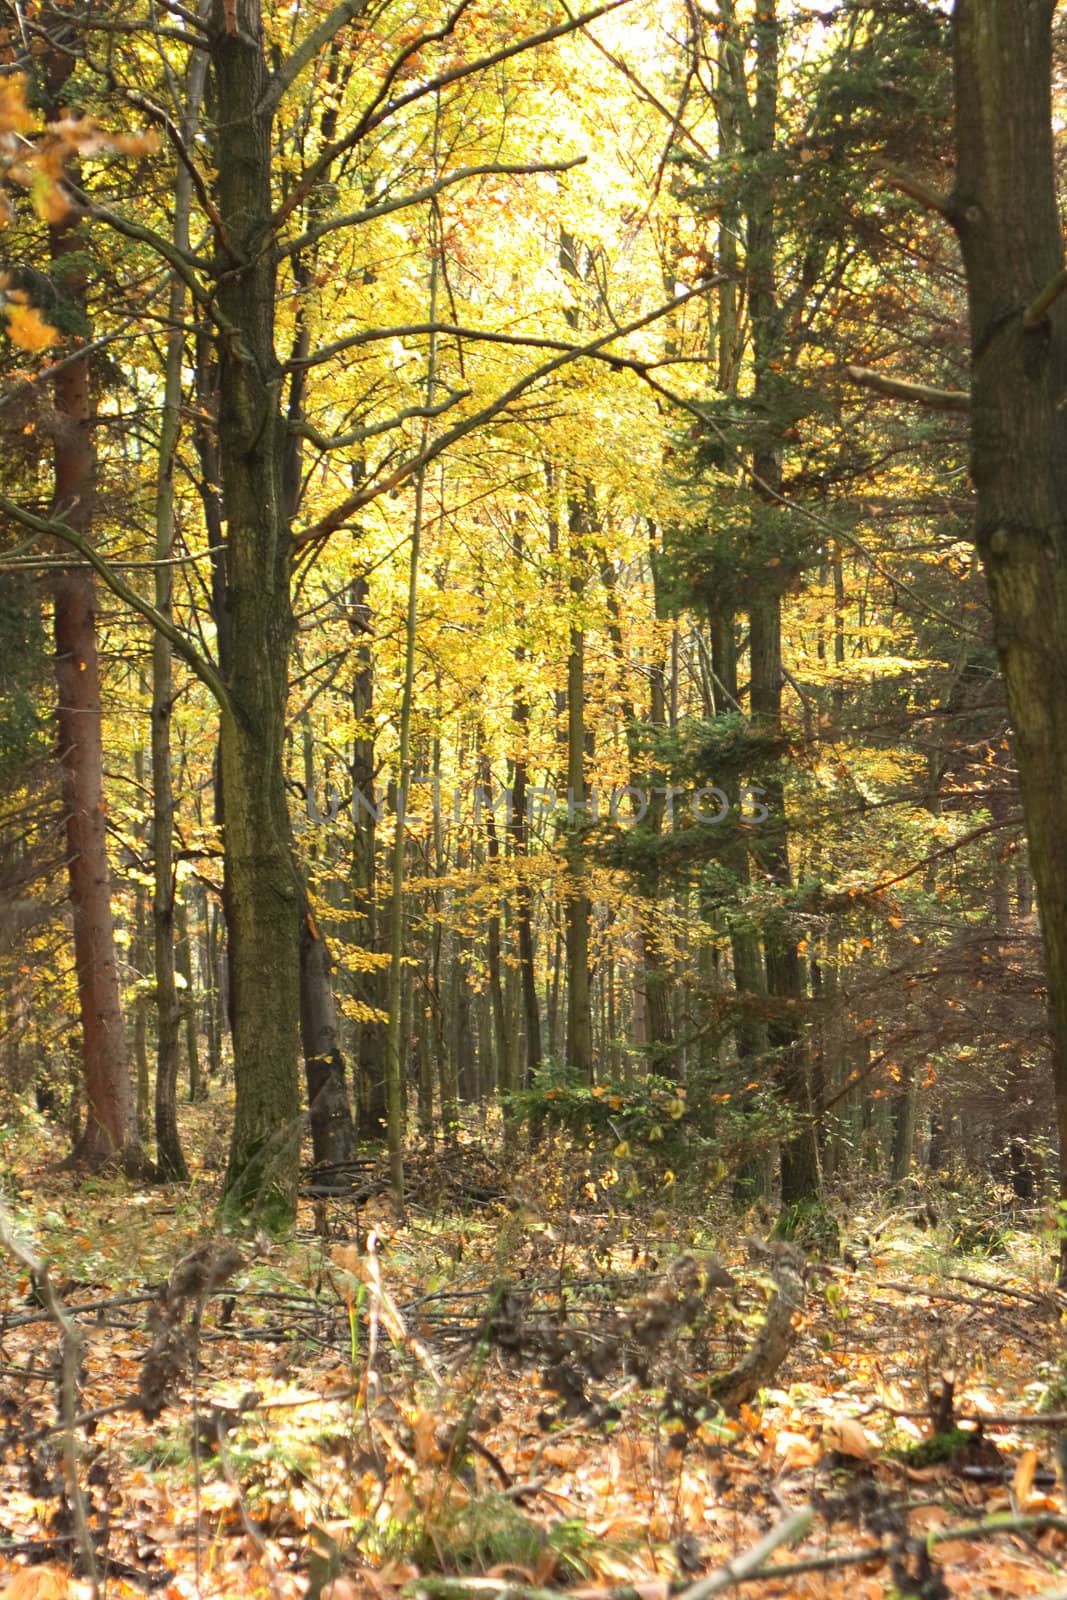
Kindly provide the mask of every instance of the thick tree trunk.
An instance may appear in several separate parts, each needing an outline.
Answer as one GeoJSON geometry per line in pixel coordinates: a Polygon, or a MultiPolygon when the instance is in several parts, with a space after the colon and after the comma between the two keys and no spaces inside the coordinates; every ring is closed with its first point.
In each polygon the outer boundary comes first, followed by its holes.
{"type": "MultiPolygon", "coordinates": [[[[1067,1201],[1067,843],[1062,814],[1067,782],[1067,409],[1067,297],[1061,296],[1038,315],[1026,314],[1034,301],[1064,270],[1051,119],[1053,0],[957,0],[955,14],[957,180],[948,211],[960,239],[968,284],[972,353],[972,474],[977,494],[976,539],[989,585],[998,648],[1016,740],[1016,757],[1045,948],[1053,1039],[1052,1065],[1060,1148],[1060,1196],[1067,1201]]],[[[1067,1280],[1067,1233],[1061,1238],[1060,1273],[1067,1280]]]]}
{"type": "Polygon", "coordinates": [[[229,941],[236,1108],[225,1190],[230,1201],[243,1208],[256,1204],[279,1224],[293,1213],[301,1131],[298,1077],[300,887],[291,856],[283,755],[292,619],[290,593],[291,546],[283,482],[287,428],[280,408],[281,377],[274,347],[275,267],[270,249],[272,134],[262,23],[257,0],[218,1],[211,15],[210,51],[217,104],[222,111],[215,152],[219,214],[237,263],[219,277],[217,303],[225,330],[219,337],[219,451],[227,527],[225,607],[232,632],[228,681],[232,706],[222,714],[220,747],[225,839],[225,903],[229,941]]]}

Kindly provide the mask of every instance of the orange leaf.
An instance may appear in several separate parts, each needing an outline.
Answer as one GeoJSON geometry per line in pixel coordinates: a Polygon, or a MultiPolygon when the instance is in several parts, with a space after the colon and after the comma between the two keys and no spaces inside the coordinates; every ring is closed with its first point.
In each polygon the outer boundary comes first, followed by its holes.
{"type": "Polygon", "coordinates": [[[1013,1492],[1018,1505],[1023,1506],[1029,1500],[1038,1459],[1038,1450],[1034,1447],[1028,1447],[1019,1458],[1013,1478],[1013,1492]]]}
{"type": "Polygon", "coordinates": [[[54,343],[58,335],[56,330],[44,321],[36,308],[28,305],[7,303],[3,308],[8,320],[8,334],[12,342],[22,349],[32,351],[45,349],[54,343]]]}

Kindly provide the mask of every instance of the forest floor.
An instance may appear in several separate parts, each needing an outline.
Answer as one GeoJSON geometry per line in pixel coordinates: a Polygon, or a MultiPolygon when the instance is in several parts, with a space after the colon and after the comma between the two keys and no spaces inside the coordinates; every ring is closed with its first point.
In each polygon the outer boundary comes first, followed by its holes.
{"type": "MultiPolygon", "coordinates": [[[[41,1286],[7,1249],[0,1253],[0,1585],[13,1600],[55,1600],[92,1594],[89,1548],[106,1594],[379,1600],[408,1595],[525,1600],[560,1589],[588,1600],[709,1600],[712,1594],[818,1597],[1067,1595],[1067,1516],[1056,1442],[1067,1421],[1067,1299],[1051,1286],[1051,1244],[1036,1225],[960,1226],[959,1196],[942,1194],[943,1217],[844,1197],[850,1262],[811,1263],[792,1345],[773,1382],[733,1417],[714,1413],[702,1383],[744,1357],[775,1293],[765,1254],[745,1236],[760,1228],[719,1201],[695,1218],[677,1201],[620,1192],[612,1167],[556,1145],[527,1164],[487,1136],[411,1160],[409,1213],[401,1224],[383,1194],[305,1201],[292,1239],[220,1241],[213,1220],[219,1174],[199,1168],[190,1188],[136,1188],[114,1179],[81,1180],[47,1165],[43,1134],[8,1131],[0,1143],[6,1229],[43,1262],[83,1353],[64,1346],[41,1286]],[[60,1390],[64,1374],[76,1387],[79,1495],[72,1495],[60,1390]]],[[[216,1112],[203,1106],[186,1111],[188,1145],[214,1159],[216,1112]]]]}

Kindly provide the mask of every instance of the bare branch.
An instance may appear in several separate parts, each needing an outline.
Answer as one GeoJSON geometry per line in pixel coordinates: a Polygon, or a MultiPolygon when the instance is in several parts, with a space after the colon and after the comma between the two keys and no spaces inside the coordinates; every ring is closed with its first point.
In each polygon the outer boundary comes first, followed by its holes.
{"type": "Polygon", "coordinates": [[[86,1498],[80,1483],[78,1442],[75,1433],[77,1418],[78,1379],[85,1343],[82,1333],[62,1302],[51,1278],[48,1265],[17,1237],[6,1208],[0,1208],[0,1244],[31,1274],[47,1316],[59,1333],[62,1355],[60,1390],[60,1421],[57,1428],[63,1435],[63,1458],[65,1485],[71,1511],[76,1546],[88,1572],[93,1600],[99,1600],[102,1591],[95,1544],[89,1524],[86,1498]]]}
{"type": "MultiPolygon", "coordinates": [[[[286,369],[323,365],[337,355],[364,345],[391,339],[433,335],[446,336],[477,343],[497,344],[511,347],[568,351],[581,354],[590,354],[585,348],[565,340],[548,336],[523,335],[475,328],[449,323],[414,323],[364,330],[336,341],[304,357],[293,358],[286,365],[286,369]]],[[[626,369],[644,373],[663,366],[695,364],[706,366],[706,356],[672,356],[649,361],[608,351],[593,351],[593,357],[617,369],[626,369]]]]}
{"type": "Polygon", "coordinates": [[[263,98],[263,108],[273,111],[279,104],[285,93],[304,69],[344,26],[353,21],[365,10],[366,0],[343,0],[328,15],[319,26],[310,33],[272,76],[263,98]]]}
{"type": "Polygon", "coordinates": [[[876,168],[891,187],[917,201],[926,209],[941,215],[951,221],[957,211],[952,197],[913,175],[901,173],[894,169],[876,163],[876,168]]]}
{"type": "Polygon", "coordinates": [[[126,89],[123,93],[125,99],[164,129],[179,159],[189,174],[197,194],[201,206],[210,221],[221,246],[232,260],[236,254],[229,243],[221,217],[211,197],[206,178],[196,163],[177,125],[164,109],[136,91],[126,89]]]}
{"type": "MultiPolygon", "coordinates": [[[[617,339],[624,338],[669,315],[689,300],[706,292],[718,279],[707,280],[623,327],[612,329],[583,345],[570,347],[525,375],[495,399],[433,440],[421,451],[404,461],[384,478],[357,491],[316,522],[295,536],[294,543],[299,546],[328,537],[370,501],[402,484],[459,440],[499,415],[528,389],[556,371],[584,357],[594,357],[617,339]]],[[[621,366],[627,358],[617,358],[621,366]]]]}
{"type": "Polygon", "coordinates": [[[703,145],[693,132],[682,123],[677,116],[644,82],[622,57],[612,52],[592,32],[585,32],[585,37],[612,66],[632,85],[637,93],[658,111],[671,126],[673,131],[681,133],[703,158],[709,161],[713,159],[712,153],[703,145]]]}
{"type": "Polygon", "coordinates": [[[192,254],[181,250],[153,229],[130,219],[93,200],[85,191],[66,181],[64,186],[82,211],[92,219],[103,223],[125,237],[147,245],[167,262],[186,285],[196,303],[208,309],[217,322],[216,314],[210,307],[210,296],[197,275],[198,270],[207,270],[207,263],[192,254]]]}
{"type": "Polygon", "coordinates": [[[142,616],[167,639],[193,672],[207,687],[223,711],[235,714],[235,709],[226,686],[212,663],[195,650],[183,632],[158,611],[156,607],[139,595],[99,553],[88,539],[59,519],[42,517],[22,507],[4,495],[0,495],[0,513],[38,536],[54,538],[76,550],[101,578],[109,589],[128,606],[142,616]]]}
{"type": "Polygon", "coordinates": [[[850,364],[846,369],[848,376],[857,384],[889,397],[921,404],[929,408],[943,411],[966,412],[970,410],[971,402],[970,392],[963,390],[943,390],[883,374],[871,369],[850,364]]]}
{"type": "Polygon", "coordinates": [[[391,213],[432,199],[455,184],[472,177],[495,175],[511,175],[520,176],[545,173],[562,173],[586,162],[587,157],[581,156],[566,161],[522,164],[488,163],[462,168],[410,193],[382,201],[363,210],[325,219],[279,249],[279,259],[298,253],[331,232],[360,225],[391,213]]]}
{"type": "Polygon", "coordinates": [[[1025,331],[1034,331],[1040,326],[1051,307],[1067,289],[1067,266],[1055,275],[1027,308],[1023,317],[1023,327],[1025,331]]]}
{"type": "Polygon", "coordinates": [[[299,419],[290,423],[289,430],[294,435],[307,439],[323,452],[329,452],[350,447],[371,438],[393,430],[405,421],[415,418],[433,418],[441,415],[471,395],[472,391],[466,390],[454,391],[443,401],[431,406],[413,406],[384,421],[351,430],[344,435],[325,436],[304,419],[299,419]]]}
{"type": "MultiPolygon", "coordinates": [[[[264,97],[265,108],[275,109],[285,92],[314,57],[346,23],[355,19],[364,7],[361,0],[359,4],[343,3],[337,6],[303,42],[273,76],[264,97]]],[[[403,47],[387,69],[371,107],[381,104],[402,67],[428,44],[442,41],[451,35],[472,0],[462,0],[439,29],[418,36],[403,47]]]]}

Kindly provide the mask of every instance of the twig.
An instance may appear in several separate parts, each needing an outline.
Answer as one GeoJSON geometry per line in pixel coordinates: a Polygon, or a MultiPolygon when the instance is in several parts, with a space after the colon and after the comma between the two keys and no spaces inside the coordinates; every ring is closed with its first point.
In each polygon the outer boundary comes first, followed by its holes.
{"type": "Polygon", "coordinates": [[[63,1461],[65,1485],[73,1519],[75,1541],[91,1585],[94,1600],[100,1600],[100,1577],[95,1548],[89,1526],[87,1508],[79,1478],[78,1444],[75,1432],[78,1377],[84,1345],[81,1333],[69,1316],[52,1283],[47,1265],[16,1239],[5,1207],[0,1203],[0,1243],[34,1277],[39,1295],[60,1336],[62,1351],[62,1371],[60,1395],[60,1410],[63,1435],[63,1461]]]}
{"type": "Polygon", "coordinates": [[[948,1274],[951,1280],[1008,1297],[1020,1299],[1028,1303],[1051,1310],[1056,1308],[1056,1295],[1051,1291],[1043,1294],[1025,1290],[997,1282],[991,1282],[963,1274],[948,1274]]]}
{"type": "MultiPolygon", "coordinates": [[[[972,1425],[978,1428],[997,1427],[1067,1427],[1067,1411],[1038,1414],[986,1413],[976,1414],[967,1413],[956,1416],[957,1426],[972,1425]]],[[[884,1401],[875,1401],[861,1414],[865,1416],[881,1411],[892,1416],[914,1419],[930,1420],[929,1408],[904,1408],[893,1406],[884,1401]]]]}
{"type": "Polygon", "coordinates": [[[813,1519],[813,1508],[808,1505],[793,1513],[777,1524],[745,1554],[725,1564],[721,1568],[682,1591],[679,1600],[707,1600],[755,1574],[773,1552],[784,1544],[793,1543],[802,1538],[809,1528],[813,1519]]]}

